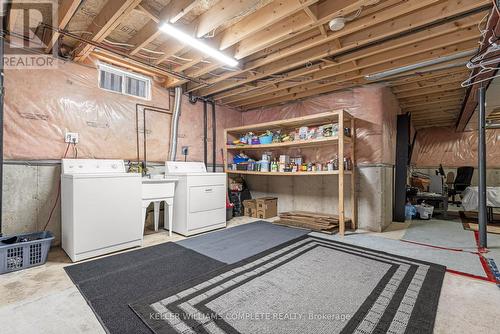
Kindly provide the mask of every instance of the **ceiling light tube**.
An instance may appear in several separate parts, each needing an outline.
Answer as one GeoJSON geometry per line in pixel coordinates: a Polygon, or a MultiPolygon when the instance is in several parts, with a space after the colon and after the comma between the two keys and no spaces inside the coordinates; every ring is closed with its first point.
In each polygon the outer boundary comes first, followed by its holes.
{"type": "Polygon", "coordinates": [[[416,69],[438,64],[448,61],[457,59],[472,55],[476,53],[476,50],[470,50],[468,51],[460,52],[455,54],[434,59],[393,69],[378,73],[366,75],[364,79],[371,80],[377,80],[381,79],[401,73],[416,69]]]}
{"type": "Polygon", "coordinates": [[[172,25],[168,23],[163,23],[158,27],[161,31],[178,40],[198,50],[219,61],[232,67],[236,67],[238,65],[238,61],[209,46],[197,39],[183,32],[172,25]]]}

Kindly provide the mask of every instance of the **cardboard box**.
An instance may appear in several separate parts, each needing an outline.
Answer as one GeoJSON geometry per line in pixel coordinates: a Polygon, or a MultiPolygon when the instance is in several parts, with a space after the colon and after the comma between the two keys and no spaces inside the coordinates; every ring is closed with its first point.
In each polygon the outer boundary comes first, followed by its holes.
{"type": "Polygon", "coordinates": [[[277,210],[277,204],[278,198],[274,197],[264,197],[262,198],[258,198],[256,199],[257,207],[257,213],[256,217],[259,218],[264,219],[273,217],[277,216],[278,211],[277,210]]]}
{"type": "Polygon", "coordinates": [[[244,213],[245,216],[257,218],[257,202],[255,199],[251,199],[249,200],[245,200],[243,201],[244,213]]]}

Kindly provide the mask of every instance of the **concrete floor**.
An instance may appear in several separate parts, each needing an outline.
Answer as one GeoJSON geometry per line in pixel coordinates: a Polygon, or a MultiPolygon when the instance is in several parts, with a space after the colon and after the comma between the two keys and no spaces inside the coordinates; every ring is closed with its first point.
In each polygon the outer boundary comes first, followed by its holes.
{"type": "MultiPolygon", "coordinates": [[[[0,321],[2,333],[105,333],[94,314],[82,296],[62,268],[69,264],[70,260],[60,248],[53,248],[45,265],[0,276],[0,321]]],[[[500,326],[500,290],[495,284],[466,277],[447,273],[441,294],[435,327],[435,333],[497,333],[500,326]]],[[[144,238],[144,247],[150,246],[169,241],[176,241],[185,238],[175,234],[171,237],[164,231],[146,234],[144,238]]],[[[387,230],[381,233],[365,232],[372,235],[394,239],[401,239],[410,223],[393,223],[387,230]]],[[[231,227],[257,220],[252,218],[239,217],[231,220],[228,226],[231,227]]]]}

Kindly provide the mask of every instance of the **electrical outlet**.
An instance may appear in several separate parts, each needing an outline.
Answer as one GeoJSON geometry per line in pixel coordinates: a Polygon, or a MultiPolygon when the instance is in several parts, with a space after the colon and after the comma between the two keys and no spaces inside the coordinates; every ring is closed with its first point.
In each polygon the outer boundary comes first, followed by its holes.
{"type": "Polygon", "coordinates": [[[65,135],[65,142],[68,143],[74,143],[74,144],[78,143],[79,139],[79,135],[78,133],[68,132],[65,135]]]}
{"type": "Polygon", "coordinates": [[[188,156],[186,155],[188,155],[189,147],[187,146],[182,146],[182,155],[188,156]]]}

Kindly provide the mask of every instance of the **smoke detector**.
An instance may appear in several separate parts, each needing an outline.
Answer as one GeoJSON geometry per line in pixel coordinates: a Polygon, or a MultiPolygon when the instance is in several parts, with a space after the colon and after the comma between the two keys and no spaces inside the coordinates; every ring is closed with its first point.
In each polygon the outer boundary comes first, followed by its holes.
{"type": "Polygon", "coordinates": [[[340,30],[344,28],[346,23],[352,21],[357,18],[358,18],[364,8],[378,4],[381,0],[366,0],[352,16],[348,17],[337,17],[333,19],[328,23],[330,30],[335,32],[340,30]]]}
{"type": "Polygon", "coordinates": [[[338,17],[331,20],[328,25],[329,25],[330,30],[335,32],[340,30],[344,28],[345,27],[346,19],[343,17],[338,17]]]}

